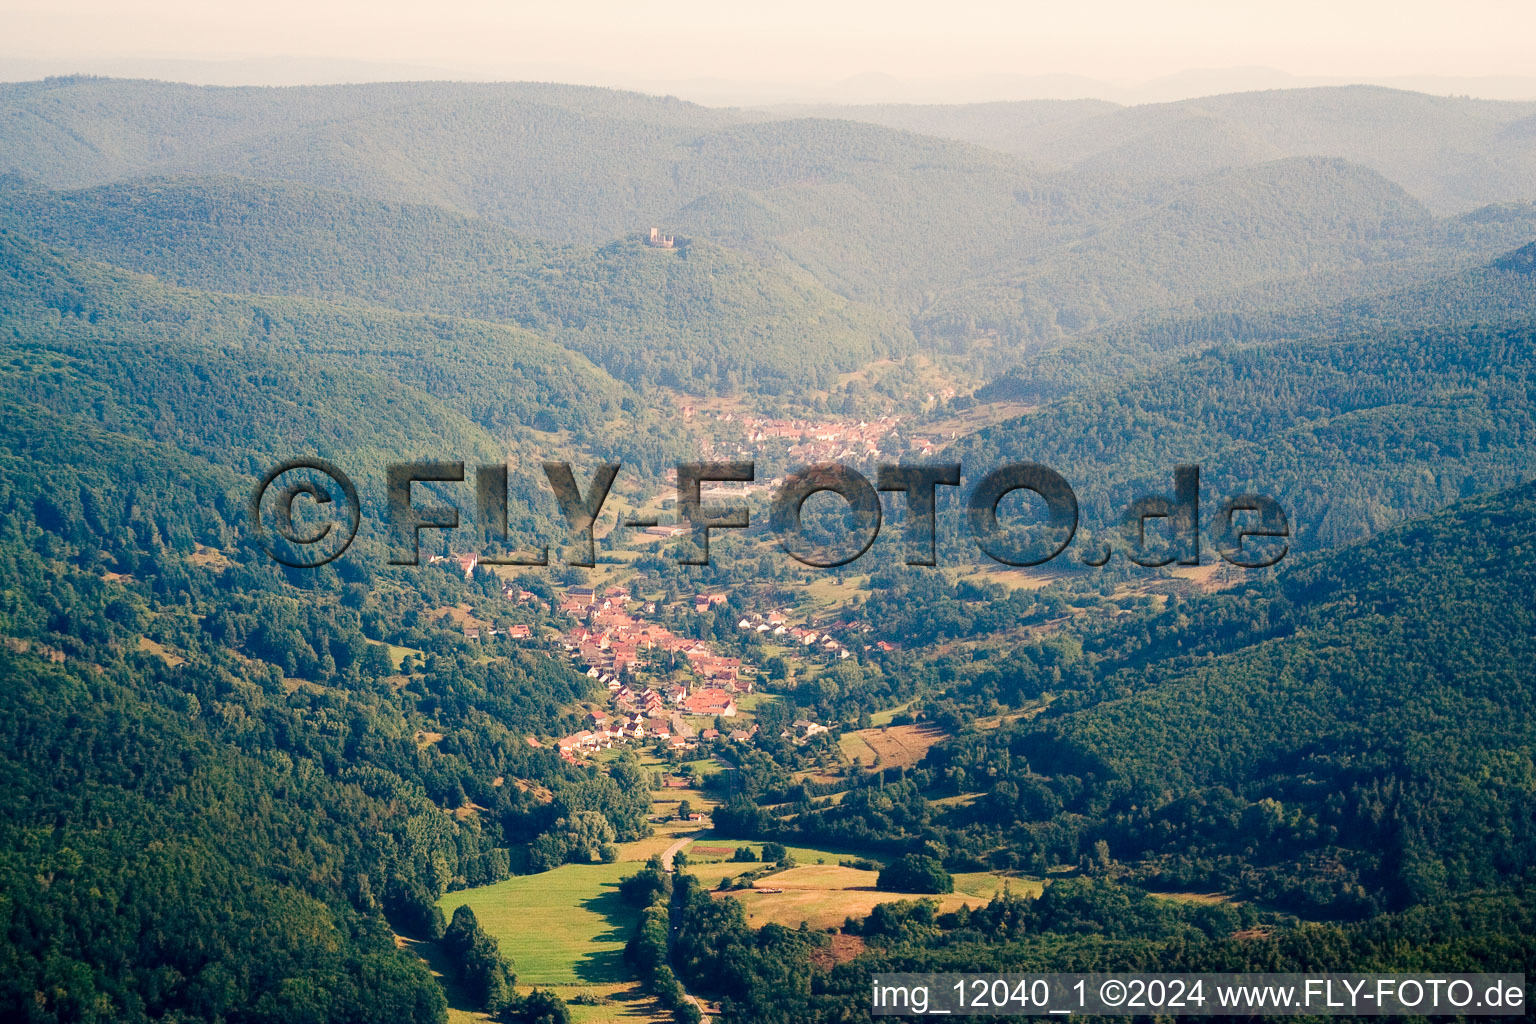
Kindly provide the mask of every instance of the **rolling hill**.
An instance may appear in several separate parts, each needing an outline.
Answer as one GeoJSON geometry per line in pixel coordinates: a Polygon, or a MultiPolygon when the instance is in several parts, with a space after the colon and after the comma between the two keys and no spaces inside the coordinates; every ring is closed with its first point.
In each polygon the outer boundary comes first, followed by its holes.
{"type": "MultiPolygon", "coordinates": [[[[1524,480],[1535,470],[1529,442],[1536,425],[1536,339],[1529,310],[1535,284],[1528,274],[1492,266],[1415,291],[1390,293],[1371,305],[1275,322],[1267,344],[1241,343],[1229,333],[1220,347],[1208,347],[1211,335],[1196,341],[1194,352],[1160,364],[1145,350],[1130,360],[1153,359],[1153,365],[1095,385],[1109,359],[1087,354],[1067,379],[1068,396],[956,443],[953,454],[981,465],[1022,457],[1046,463],[1069,477],[1096,523],[1105,524],[1138,494],[1165,492],[1174,464],[1198,463],[1210,497],[1252,490],[1273,495],[1288,511],[1296,545],[1305,548],[1353,542],[1406,516],[1422,514],[1458,498],[1524,480]]],[[[1029,389],[1029,379],[1016,377],[1016,387],[1029,389]]]]}
{"type": "Polygon", "coordinates": [[[1245,300],[1246,289],[1376,289],[1410,263],[1431,277],[1509,247],[1508,234],[1438,231],[1426,207],[1445,207],[1438,187],[1483,201],[1529,197],[1520,107],[1463,103],[1383,90],[1295,90],[1117,111],[1083,104],[992,107],[886,118],[891,124],[723,110],[608,90],[528,84],[415,83],[255,90],[79,78],[0,86],[0,164],[47,186],[115,185],[48,197],[11,184],[17,229],[196,285],[350,297],[512,322],[549,332],[629,381],[731,390],[749,378],[774,389],[909,349],[908,325],[930,345],[967,347],[979,337],[1001,339],[1006,352],[1149,311],[1245,300]],[[970,137],[1023,120],[1046,172],[1020,156],[904,129],[942,133],[942,115],[958,118],[970,137]],[[688,237],[670,263],[625,241],[653,224],[688,237]],[[1483,165],[1456,170],[1452,149],[1478,145],[1483,165]],[[719,315],[741,355],[696,324],[719,315]],[[315,250],[335,234],[337,268],[315,250]],[[1407,134],[1430,119],[1445,135],[1407,134]],[[1143,135],[1169,152],[1136,150],[1143,135]],[[267,259],[287,244],[300,258],[267,259]],[[126,181],[173,174],[177,182],[126,181]]]}
{"type": "Polygon", "coordinates": [[[867,106],[813,108],[821,116],[856,119],[974,143],[1029,158],[1045,168],[1071,168],[1080,173],[1113,175],[1149,182],[1191,178],[1226,167],[1244,166],[1286,157],[1339,157],[1374,169],[1438,212],[1454,213],[1497,202],[1531,200],[1536,167],[1536,104],[1437,96],[1371,86],[1349,86],[1245,92],[1121,108],[1098,102],[1037,101],[935,107],[867,106]]]}
{"type": "MultiPolygon", "coordinates": [[[[580,357],[519,330],[480,322],[407,314],[377,307],[337,306],[313,300],[236,297],[177,288],[100,263],[78,259],[7,232],[0,232],[0,349],[5,353],[0,388],[18,421],[41,420],[35,435],[99,433],[143,443],[156,443],[236,474],[258,475],[283,458],[315,455],[335,461],[353,475],[366,502],[381,508],[385,465],[413,458],[537,464],[540,459],[580,454],[588,442],[607,437],[602,455],[660,468],[667,456],[665,436],[617,428],[617,422],[651,422],[624,410],[629,391],[580,357]]],[[[544,521],[555,511],[545,484],[529,474],[513,474],[512,504],[544,521]]]]}
{"type": "Polygon", "coordinates": [[[1491,885],[1529,869],[1536,840],[1533,690],[1528,667],[1533,654],[1531,523],[1536,520],[1536,485],[1528,484],[1461,503],[1363,542],[1298,564],[1239,603],[1230,598],[1207,598],[1154,617],[1143,634],[1109,631],[1088,644],[1101,657],[1100,684],[1086,705],[1045,716],[1015,732],[1008,744],[1043,776],[1079,775],[1090,835],[1106,838],[1114,856],[1146,861],[1141,870],[1162,884],[1182,888],[1216,884],[1315,911],[1362,913],[1368,905],[1400,906],[1491,885]]]}
{"type": "Polygon", "coordinates": [[[701,240],[685,240],[676,250],[650,249],[632,238],[595,248],[527,239],[491,222],[432,206],[387,203],[293,183],[222,177],[154,180],[59,192],[0,179],[5,205],[0,224],[56,245],[190,287],[219,291],[359,301],[410,311],[515,324],[574,350],[636,385],[663,383],[679,388],[779,391],[793,384],[815,386],[869,361],[911,351],[912,335],[898,317],[844,300],[793,269],[769,267],[701,240]]]}

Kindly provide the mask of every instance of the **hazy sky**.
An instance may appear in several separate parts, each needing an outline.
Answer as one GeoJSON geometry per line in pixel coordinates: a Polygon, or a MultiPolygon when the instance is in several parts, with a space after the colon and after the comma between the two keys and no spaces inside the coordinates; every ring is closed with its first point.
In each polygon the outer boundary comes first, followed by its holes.
{"type": "Polygon", "coordinates": [[[154,57],[217,58],[288,56],[399,62],[507,77],[715,77],[743,81],[828,81],[873,71],[912,77],[1070,73],[1117,80],[1144,79],[1188,69],[1264,65],[1300,75],[1530,75],[1536,62],[1536,4],[1530,0],[1264,0],[1113,0],[1037,3],[1026,0],[769,0],[553,0],[537,3],[483,0],[267,0],[233,3],[216,0],[0,0],[0,56],[52,58],[154,57]]]}

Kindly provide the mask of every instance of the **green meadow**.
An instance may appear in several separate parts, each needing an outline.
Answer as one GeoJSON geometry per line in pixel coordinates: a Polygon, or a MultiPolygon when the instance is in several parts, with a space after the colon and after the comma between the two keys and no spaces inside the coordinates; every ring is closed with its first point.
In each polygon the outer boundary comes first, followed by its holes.
{"type": "Polygon", "coordinates": [[[630,980],[621,953],[637,922],[638,912],[622,900],[617,889],[619,878],[636,870],[633,863],[567,865],[539,874],[512,877],[496,884],[448,893],[439,902],[447,918],[460,905],[469,904],[483,928],[499,941],[501,952],[512,959],[519,985],[564,986],[613,983],[630,980]]]}

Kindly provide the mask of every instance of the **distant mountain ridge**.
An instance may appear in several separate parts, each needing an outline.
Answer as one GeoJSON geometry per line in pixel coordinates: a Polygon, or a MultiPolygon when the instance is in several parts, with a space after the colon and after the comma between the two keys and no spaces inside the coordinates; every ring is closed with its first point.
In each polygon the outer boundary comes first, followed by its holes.
{"type": "MultiPolygon", "coordinates": [[[[893,312],[931,344],[967,346],[983,335],[1017,346],[1052,342],[1112,319],[1237,296],[1253,286],[1323,287],[1366,269],[1427,262],[1428,277],[1507,249],[1507,234],[1443,245],[1430,226],[1428,210],[1536,198],[1536,134],[1524,129],[1536,105],[1455,100],[1365,87],[1225,95],[1187,103],[1122,109],[1087,102],[873,113],[891,125],[719,109],[613,90],[541,84],[409,83],[279,89],[223,89],[80,77],[0,86],[0,165],[49,186],[97,186],[153,176],[237,176],[345,192],[364,200],[438,207],[546,242],[598,246],[654,226],[748,254],[759,262],[797,269],[788,277],[763,275],[723,254],[711,257],[743,287],[717,296],[753,322],[785,312],[793,345],[820,347],[827,336],[848,332],[852,344],[827,348],[833,369],[849,369],[842,357],[902,352],[906,327],[830,300],[792,277],[801,271],[842,298],[893,312]],[[753,289],[777,296],[764,305],[749,298],[753,289]]],[[[629,379],[661,380],[665,370],[633,342],[656,336],[655,323],[624,340],[582,318],[573,345],[629,379]]],[[[676,383],[710,377],[703,361],[722,358],[703,345],[690,365],[669,367],[676,383]]],[[[520,298],[515,322],[560,321],[563,313],[520,298]]],[[[484,293],[455,311],[486,316],[499,302],[484,293]]],[[[627,264],[603,249],[597,258],[607,274],[627,264]]],[[[758,380],[791,372],[793,361],[765,367],[758,380]]],[[[570,268],[569,257],[539,249],[538,258],[570,268]]],[[[597,317],[633,335],[633,319],[597,317]]],[[[716,374],[715,386],[730,387],[731,368],[716,374]]]]}
{"type": "Polygon", "coordinates": [[[821,106],[803,112],[867,121],[979,144],[1032,159],[1045,167],[1114,174],[1147,181],[1187,178],[1224,167],[1242,166],[1289,156],[1336,156],[1371,167],[1439,212],[1456,213],[1489,203],[1536,198],[1536,135],[1531,128],[1536,101],[1498,101],[1429,95],[1373,86],[1341,86],[1232,93],[1118,109],[1096,101],[1047,100],[953,106],[821,106]]]}

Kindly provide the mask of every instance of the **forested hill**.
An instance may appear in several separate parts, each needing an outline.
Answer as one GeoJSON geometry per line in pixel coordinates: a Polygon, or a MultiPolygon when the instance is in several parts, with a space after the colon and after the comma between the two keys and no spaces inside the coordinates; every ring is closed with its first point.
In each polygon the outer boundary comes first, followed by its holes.
{"type": "Polygon", "coordinates": [[[218,177],[147,181],[57,192],[0,177],[0,223],[32,237],[190,287],[230,292],[311,296],[331,300],[358,299],[406,310],[519,324],[583,354],[629,382],[693,389],[780,391],[788,387],[826,387],[835,376],[878,358],[909,353],[914,341],[901,318],[847,301],[796,269],[765,266],[700,239],[671,250],[646,247],[634,236],[599,247],[559,244],[522,237],[495,223],[432,206],[389,203],[289,182],[218,177]]]}
{"type": "Polygon", "coordinates": [[[810,268],[823,281],[856,298],[898,295],[908,304],[923,291],[924,275],[942,271],[929,287],[959,280],[1008,256],[1028,238],[1081,238],[1085,223],[1136,198],[1102,182],[1084,196],[1046,183],[1021,159],[959,143],[844,121],[774,121],[609,90],[538,86],[426,83],[264,90],[218,89],[107,79],[54,79],[0,87],[0,165],[48,185],[78,186],[152,175],[226,174],[300,182],[379,199],[429,204],[497,222],[528,236],[564,242],[603,243],[654,226],[727,241],[810,268]]]}
{"type": "MultiPolygon", "coordinates": [[[[1490,276],[1489,323],[1466,322],[1432,327],[1375,329],[1366,321],[1357,335],[1206,350],[1095,388],[1084,371],[1081,392],[957,442],[953,453],[980,466],[1025,458],[1052,465],[1074,485],[1093,525],[1110,526],[1136,496],[1168,491],[1175,464],[1200,464],[1209,516],[1223,497],[1251,490],[1272,495],[1286,509],[1297,550],[1356,541],[1404,517],[1423,514],[1462,497],[1514,483],[1536,473],[1536,327],[1525,304],[1509,296],[1536,294],[1531,282],[1501,270],[1490,276]]],[[[1462,309],[1471,314],[1477,304],[1464,292],[1462,309]]]]}
{"type": "MultiPolygon", "coordinates": [[[[343,464],[369,499],[382,499],[385,465],[410,458],[461,459],[472,464],[519,458],[530,464],[595,442],[603,447],[592,454],[660,470],[677,457],[664,420],[640,406],[632,392],[581,357],[514,327],[303,299],[236,297],[173,287],[111,266],[74,257],[0,230],[0,390],[14,414],[28,408],[66,434],[95,430],[170,445],[204,461],[255,477],[282,459],[318,455],[343,464]]],[[[546,486],[527,474],[513,474],[513,504],[541,520],[555,512],[546,486]]]]}
{"type": "MultiPolygon", "coordinates": [[[[1106,838],[1111,855],[1156,884],[1179,888],[1219,886],[1329,914],[1361,913],[1526,878],[1536,858],[1536,685],[1529,667],[1536,656],[1536,615],[1528,596],[1536,589],[1536,483],[1474,499],[1294,567],[1274,585],[1182,603],[1132,628],[1103,629],[1084,643],[1097,680],[1089,689],[1006,737],[981,737],[945,756],[974,767],[1006,748],[1057,793],[1080,792],[1069,808],[1082,814],[1086,842],[1106,838]]],[[[1037,837],[1047,842],[1055,826],[1039,820],[1037,837]]]]}
{"type": "MultiPolygon", "coordinates": [[[[995,272],[945,292],[920,311],[919,320],[925,332],[962,338],[981,332],[1013,341],[1039,343],[1095,324],[1134,319],[1152,310],[1215,306],[1229,312],[1254,308],[1245,291],[1264,282],[1283,282],[1289,292],[1327,301],[1333,281],[1343,273],[1391,273],[1391,267],[1409,260],[1454,264],[1461,249],[1479,250],[1480,237],[1446,239],[1424,207],[1396,185],[1372,170],[1337,159],[1287,159],[1250,167],[1219,171],[1150,196],[1141,208],[1102,223],[1092,237],[997,267],[995,272]]],[[[1489,231],[1501,246],[1508,236],[1489,231]]]]}
{"type": "Polygon", "coordinates": [[[677,144],[737,120],[735,116],[682,102],[605,89],[530,83],[488,84],[430,82],[284,88],[219,88],[150,81],[73,77],[0,85],[0,166],[52,184],[84,185],[153,174],[239,173],[336,187],[376,197],[428,203],[492,218],[539,237],[601,241],[624,234],[689,199],[670,179],[677,144]]]}
{"type": "MultiPolygon", "coordinates": [[[[1297,282],[1268,282],[1244,293],[1211,302],[1209,312],[1168,313],[1129,319],[1079,333],[1068,340],[1022,354],[1017,367],[977,391],[978,400],[1042,401],[1081,386],[1101,386],[1124,373],[1144,372],[1157,363],[1211,348],[1305,339],[1381,336],[1427,324],[1488,324],[1520,319],[1536,308],[1536,243],[1530,243],[1454,274],[1425,276],[1426,268],[1409,266],[1378,274],[1343,273],[1310,289],[1297,282]],[[1329,301],[1328,291],[1351,294],[1343,301],[1329,301]],[[1392,283],[1398,277],[1412,278],[1412,283],[1392,283]]],[[[1474,224],[1470,232],[1491,245],[1502,236],[1512,245],[1536,234],[1536,204],[1485,211],[1439,224],[1438,230],[1458,237],[1468,222],[1492,221],[1500,226],[1496,232],[1474,224]]]]}
{"type": "Polygon", "coordinates": [[[1221,168],[1265,162],[1289,156],[1337,156],[1373,168],[1437,210],[1455,213],[1488,203],[1530,199],[1529,183],[1536,174],[1536,104],[1435,96],[1369,85],[1237,93],[1122,108],[1096,101],[1035,101],[949,106],[855,106],[795,108],[778,112],[855,119],[979,144],[1085,174],[1109,174],[1151,181],[1195,177],[1221,168]]]}
{"type": "MultiPolygon", "coordinates": [[[[541,426],[639,445],[624,424],[626,389],[580,358],[514,328],[308,300],[233,297],[174,287],[0,231],[0,639],[0,1019],[99,1022],[170,1020],[441,1022],[443,992],[415,955],[398,947],[390,927],[428,939],[443,933],[435,902],[447,889],[506,878],[510,848],[540,840],[555,864],[583,837],[637,838],[649,805],[630,761],[599,778],[527,743],[526,736],[575,729],[574,702],[596,694],[567,664],[526,650],[471,646],[449,611],[473,603],[502,608],[500,580],[436,568],[389,570],[379,549],[311,572],[283,572],[251,538],[245,512],[251,478],[278,458],[319,453],[338,460],[366,488],[386,462],[411,457],[530,461],[551,452],[530,433],[541,426]]],[[[538,481],[514,477],[512,501],[532,508],[538,481]]]]}
{"type": "MultiPolygon", "coordinates": [[[[507,876],[509,846],[549,833],[554,842],[582,815],[627,838],[638,834],[646,809],[632,777],[594,778],[525,743],[528,732],[575,728],[567,709],[590,685],[561,662],[514,650],[491,658],[442,615],[443,607],[498,598],[499,582],[473,588],[456,572],[389,573],[380,559],[346,560],[318,572],[285,574],[243,536],[247,478],[137,430],[132,407],[113,414],[123,433],[7,397],[0,492],[0,680],[0,1019],[106,1023],[174,1020],[349,1021],[359,1024],[438,1024],[445,1018],[441,988],[414,954],[398,948],[390,926],[423,938],[442,934],[434,903],[447,887],[487,883],[507,876]],[[535,800],[502,779],[532,779],[551,799],[535,800]],[[401,647],[415,651],[415,665],[391,661],[401,647]],[[484,815],[450,814],[473,799],[484,815]],[[429,730],[445,744],[417,742],[429,730]]],[[[32,349],[7,351],[7,375],[24,359],[41,374],[65,357],[32,349]]],[[[183,355],[170,350],[159,371],[200,379],[183,355]]],[[[101,387],[90,396],[106,409],[139,401],[101,387]]],[[[409,402],[372,397],[353,412],[364,417],[375,403],[414,415],[409,402]]],[[[267,368],[267,384],[298,386],[267,368]]],[[[314,382],[346,390],[321,372],[314,382]]],[[[171,394],[164,410],[187,409],[171,394]]],[[[254,372],[245,363],[216,373],[254,372]]]]}
{"type": "Polygon", "coordinates": [[[1006,184],[1031,178],[1023,161],[960,144],[863,125],[836,122],[758,125],[762,118],[614,90],[533,84],[405,83],[277,89],[221,89],[142,81],[71,78],[0,86],[0,165],[50,184],[83,185],[146,175],[228,173],[306,182],[381,198],[428,203],[493,219],[532,236],[599,243],[631,232],[709,193],[734,187],[757,190],[864,175],[896,176],[934,162],[957,165],[1006,184]]]}
{"type": "MultiPolygon", "coordinates": [[[[258,90],[73,78],[0,86],[0,165],[49,186],[82,186],[154,176],[227,175],[299,183],[392,203],[425,204],[490,221],[532,238],[597,245],[653,226],[724,246],[803,271],[840,295],[912,316],[919,332],[958,345],[990,332],[1012,343],[1060,339],[1103,320],[1213,298],[1268,281],[1315,292],[1337,276],[1424,261],[1441,272],[1508,247],[1508,238],[1447,240],[1433,232],[1423,205],[1388,175],[1348,161],[1346,148],[1301,147],[1304,157],[1216,163],[1191,174],[1146,181],[1130,173],[1045,172],[1019,157],[964,143],[849,120],[779,119],[605,90],[555,86],[430,83],[258,90]]],[[[810,349],[852,327],[851,356],[890,332],[889,325],[819,299],[801,278],[746,270],[732,257],[712,252],[708,268],[727,317],[744,325],[779,311],[784,342],[810,349]],[[825,314],[826,330],[804,326],[825,314]]],[[[540,254],[568,276],[611,283],[603,298],[639,303],[654,335],[654,315],[692,310],[707,272],[674,269],[661,283],[676,295],[676,306],[644,301],[656,268],[629,265],[627,252],[603,251],[590,270],[548,250],[540,254]]],[[[630,355],[609,333],[636,323],[585,316],[596,305],[550,306],[517,285],[511,296],[549,321],[581,321],[581,349],[634,378],[661,375],[630,355]]],[[[403,221],[390,231],[446,231],[421,214],[393,209],[340,218],[345,247],[366,245],[378,217],[403,221]]],[[[118,202],[133,192],[71,198],[70,203],[118,202]]],[[[317,219],[333,200],[310,198],[317,219]]],[[[221,186],[201,185],[214,207],[221,186]]],[[[485,251],[485,228],[469,251],[485,251]]],[[[1327,107],[1300,116],[1328,119],[1327,107]]],[[[721,355],[707,349],[695,364],[721,355]]]]}

